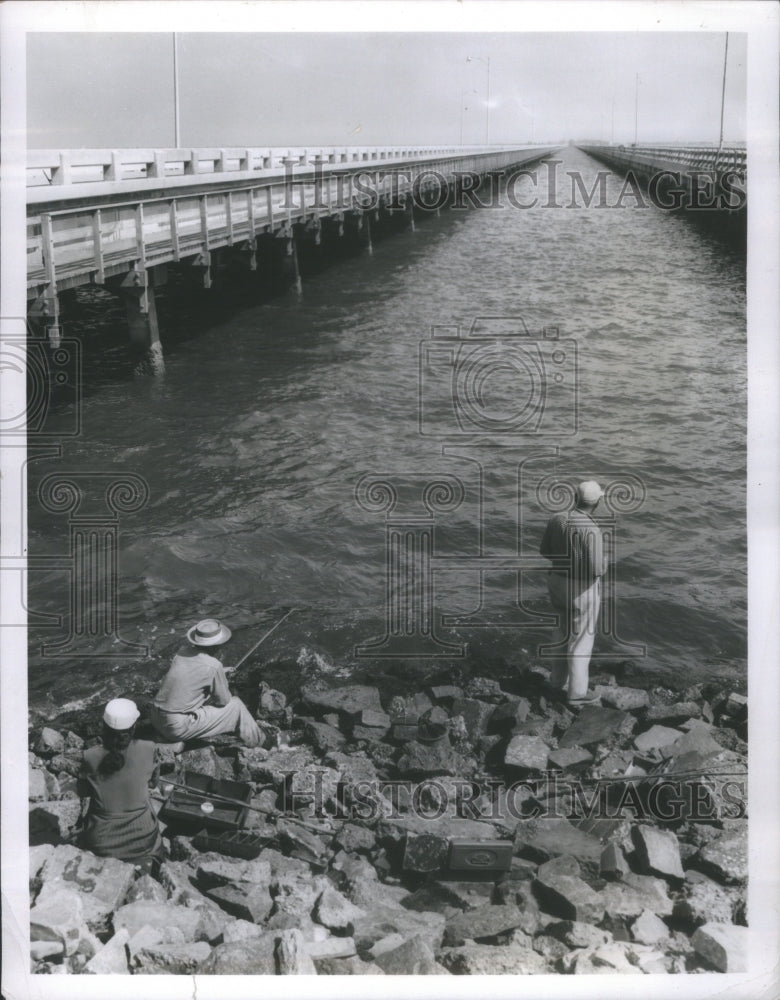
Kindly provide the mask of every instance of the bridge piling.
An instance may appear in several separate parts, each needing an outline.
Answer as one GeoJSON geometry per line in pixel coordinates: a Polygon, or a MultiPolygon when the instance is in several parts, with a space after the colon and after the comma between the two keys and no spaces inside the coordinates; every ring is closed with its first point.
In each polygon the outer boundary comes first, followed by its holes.
{"type": "Polygon", "coordinates": [[[139,352],[140,357],[135,369],[136,373],[160,375],[164,374],[165,367],[157,315],[155,292],[155,285],[159,286],[165,283],[164,268],[154,267],[143,272],[131,271],[120,285],[118,289],[124,303],[128,331],[131,342],[139,352]]]}

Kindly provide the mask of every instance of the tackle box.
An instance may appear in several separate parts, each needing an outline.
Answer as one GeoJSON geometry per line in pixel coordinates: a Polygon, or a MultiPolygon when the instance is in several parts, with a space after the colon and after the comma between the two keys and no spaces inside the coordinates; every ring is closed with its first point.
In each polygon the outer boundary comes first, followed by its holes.
{"type": "Polygon", "coordinates": [[[514,845],[512,841],[501,841],[452,839],[450,843],[449,870],[453,871],[490,874],[503,871],[508,871],[511,867],[514,845]]]}
{"type": "Polygon", "coordinates": [[[214,851],[227,855],[251,860],[257,857],[262,849],[270,843],[274,838],[240,830],[215,833],[210,832],[206,829],[201,829],[193,839],[193,845],[200,851],[214,851]]]}
{"type": "Polygon", "coordinates": [[[160,819],[169,824],[176,823],[190,825],[196,824],[211,830],[238,830],[245,824],[248,810],[245,806],[224,802],[208,796],[224,796],[249,804],[253,791],[248,783],[216,778],[193,771],[186,771],[179,783],[189,786],[193,791],[173,786],[160,813],[160,819]],[[209,803],[213,809],[205,811],[201,808],[203,803],[209,803]]]}

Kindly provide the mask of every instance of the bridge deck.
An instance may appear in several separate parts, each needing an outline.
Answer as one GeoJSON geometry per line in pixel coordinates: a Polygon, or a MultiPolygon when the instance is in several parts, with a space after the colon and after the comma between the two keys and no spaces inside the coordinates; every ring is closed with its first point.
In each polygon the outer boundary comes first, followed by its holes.
{"type": "Polygon", "coordinates": [[[45,287],[61,289],[104,280],[134,267],[147,268],[277,232],[301,223],[317,228],[325,218],[343,218],[345,213],[392,206],[412,191],[418,200],[435,196],[443,179],[452,184],[459,172],[482,174],[539,159],[553,150],[549,147],[484,148],[315,150],[253,151],[210,150],[188,151],[189,159],[176,150],[122,151],[82,151],[66,154],[32,150],[28,157],[27,296],[32,299],[45,287]]]}

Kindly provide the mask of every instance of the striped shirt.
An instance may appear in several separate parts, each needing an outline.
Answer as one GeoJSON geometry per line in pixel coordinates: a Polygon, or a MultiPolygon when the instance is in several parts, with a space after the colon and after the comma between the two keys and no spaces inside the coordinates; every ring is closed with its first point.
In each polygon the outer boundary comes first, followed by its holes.
{"type": "Polygon", "coordinates": [[[575,594],[591,586],[595,579],[604,575],[607,565],[601,530],[594,520],[583,510],[575,508],[567,512],[554,515],[548,521],[540,547],[540,554],[550,559],[553,564],[552,572],[572,578],[575,594]]]}

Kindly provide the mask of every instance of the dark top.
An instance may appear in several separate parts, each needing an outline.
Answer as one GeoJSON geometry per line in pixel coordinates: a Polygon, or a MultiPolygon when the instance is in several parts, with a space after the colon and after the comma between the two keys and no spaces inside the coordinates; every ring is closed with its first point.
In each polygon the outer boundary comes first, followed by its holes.
{"type": "Polygon", "coordinates": [[[585,589],[606,572],[607,562],[603,547],[602,533],[595,521],[583,510],[576,508],[568,512],[554,515],[548,521],[540,547],[540,553],[551,560],[553,564],[552,571],[564,575],[570,575],[578,590],[585,589]]]}

